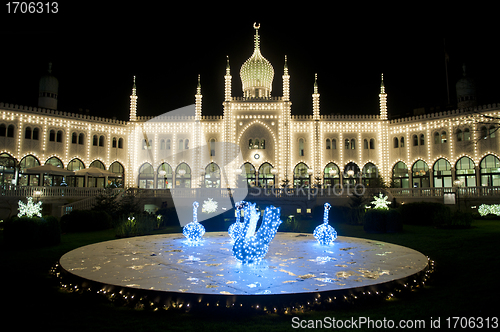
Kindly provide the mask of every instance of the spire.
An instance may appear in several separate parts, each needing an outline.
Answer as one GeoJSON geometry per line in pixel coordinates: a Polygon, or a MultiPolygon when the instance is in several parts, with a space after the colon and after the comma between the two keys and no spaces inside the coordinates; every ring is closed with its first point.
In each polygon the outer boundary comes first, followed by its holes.
{"type": "Polygon", "coordinates": [[[386,95],[385,88],[383,78],[383,72],[381,75],[381,84],[379,97],[380,101],[380,120],[387,120],[387,93],[386,95]]]}
{"type": "Polygon", "coordinates": [[[134,76],[133,81],[132,95],[130,97],[130,121],[136,121],[137,119],[136,115],[137,111],[137,100],[138,98],[136,94],[136,76],[134,76]]]}
{"type": "Polygon", "coordinates": [[[312,96],[313,98],[313,119],[315,120],[319,120],[320,118],[320,109],[319,104],[320,94],[318,93],[317,74],[316,72],[315,77],[314,88],[314,92],[312,96]]]}
{"type": "Polygon", "coordinates": [[[258,24],[254,23],[253,26],[255,30],[254,43],[254,47],[255,49],[259,49],[260,47],[260,38],[258,33],[259,27],[260,29],[260,24],[256,25],[258,24]]]}
{"type": "Polygon", "coordinates": [[[201,95],[201,86],[200,75],[198,75],[198,79],[197,90],[197,95],[201,95]]]}
{"type": "Polygon", "coordinates": [[[317,94],[318,94],[318,90],[317,77],[317,73],[315,73],[315,77],[314,88],[314,93],[317,94]]]}
{"type": "Polygon", "coordinates": [[[289,83],[290,77],[288,71],[287,56],[285,55],[284,69],[283,82],[283,100],[285,101],[289,101],[290,95],[290,88],[289,83]]]}
{"type": "Polygon", "coordinates": [[[201,120],[202,110],[202,103],[201,84],[201,80],[200,75],[198,75],[197,92],[195,96],[195,121],[199,121],[201,120]]]}
{"type": "Polygon", "coordinates": [[[229,60],[229,56],[225,56],[227,57],[226,70],[226,72],[224,77],[225,81],[225,101],[230,101],[231,99],[231,81],[232,77],[230,73],[230,67],[229,60]]]}

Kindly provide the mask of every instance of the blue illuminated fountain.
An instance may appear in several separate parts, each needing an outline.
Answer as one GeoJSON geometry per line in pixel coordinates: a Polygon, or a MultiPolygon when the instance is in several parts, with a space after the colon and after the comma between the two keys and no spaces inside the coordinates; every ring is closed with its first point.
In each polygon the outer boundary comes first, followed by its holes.
{"type": "Polygon", "coordinates": [[[243,232],[244,224],[241,220],[241,209],[249,203],[245,202],[246,201],[235,202],[236,216],[236,222],[230,225],[229,230],[228,228],[228,233],[231,238],[233,242],[239,237],[240,233],[242,233],[243,232]]]}
{"type": "Polygon", "coordinates": [[[260,215],[259,211],[256,208],[256,203],[246,203],[244,206],[244,222],[243,230],[236,233],[237,236],[233,248],[233,254],[238,261],[244,264],[249,264],[256,263],[263,259],[269,249],[269,244],[275,236],[278,228],[282,221],[280,219],[280,209],[273,206],[266,207],[264,214],[262,223],[257,232],[256,228],[260,215]]]}
{"type": "Polygon", "coordinates": [[[203,225],[202,225],[198,222],[197,211],[199,204],[196,200],[193,204],[193,221],[189,223],[183,227],[183,234],[190,242],[197,243],[200,241],[205,233],[205,229],[203,225]]]}
{"type": "Polygon", "coordinates": [[[313,233],[313,235],[318,241],[321,245],[328,245],[332,244],[337,237],[337,233],[333,227],[328,224],[328,219],[329,211],[331,206],[329,203],[325,203],[324,206],[323,224],[316,227],[313,233]]]}

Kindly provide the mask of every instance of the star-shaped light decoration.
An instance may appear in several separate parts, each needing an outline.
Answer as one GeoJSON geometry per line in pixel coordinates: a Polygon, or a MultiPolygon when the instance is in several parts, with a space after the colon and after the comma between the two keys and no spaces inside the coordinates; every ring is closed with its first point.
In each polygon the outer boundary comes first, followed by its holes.
{"type": "Polygon", "coordinates": [[[374,196],[374,201],[370,202],[375,205],[374,208],[374,209],[378,209],[387,210],[389,209],[388,205],[392,203],[388,201],[388,196],[384,195],[381,193],[379,193],[379,196],[374,196]]]}
{"type": "Polygon", "coordinates": [[[207,200],[209,201],[204,201],[204,202],[202,206],[202,212],[209,213],[215,213],[217,210],[218,209],[218,205],[217,201],[213,201],[212,197],[207,200]]]}
{"type": "Polygon", "coordinates": [[[33,198],[31,197],[27,197],[27,201],[28,200],[26,204],[20,200],[18,202],[19,210],[18,217],[21,217],[25,215],[28,217],[32,217],[35,215],[39,217],[42,217],[41,211],[42,209],[42,202],[33,203],[33,198]]]}

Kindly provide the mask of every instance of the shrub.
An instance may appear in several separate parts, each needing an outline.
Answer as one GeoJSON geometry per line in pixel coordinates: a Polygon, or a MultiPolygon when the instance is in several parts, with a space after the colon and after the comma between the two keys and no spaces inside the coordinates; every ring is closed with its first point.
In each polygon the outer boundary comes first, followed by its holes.
{"type": "Polygon", "coordinates": [[[56,245],[60,243],[61,237],[61,232],[58,220],[54,216],[32,217],[23,216],[22,218],[14,217],[4,223],[4,240],[6,244],[10,246],[33,247],[38,247],[56,245]]]}
{"type": "Polygon", "coordinates": [[[84,210],[73,210],[70,214],[64,215],[61,219],[61,227],[64,232],[81,232],[94,231],[108,229],[112,227],[112,221],[111,217],[108,213],[104,211],[84,210]]]}
{"type": "Polygon", "coordinates": [[[364,214],[363,221],[363,227],[365,232],[370,233],[388,233],[401,232],[403,228],[401,218],[399,211],[392,209],[387,210],[379,209],[370,209],[364,214]]]}
{"type": "Polygon", "coordinates": [[[140,236],[150,234],[159,227],[157,216],[152,214],[139,214],[137,215],[130,215],[126,217],[124,216],[120,218],[119,224],[115,227],[116,237],[120,238],[125,237],[140,236]]]}
{"type": "Polygon", "coordinates": [[[441,225],[449,224],[451,216],[450,209],[449,207],[445,205],[440,203],[419,202],[400,205],[399,209],[403,223],[407,224],[418,225],[440,226],[441,225]]]}

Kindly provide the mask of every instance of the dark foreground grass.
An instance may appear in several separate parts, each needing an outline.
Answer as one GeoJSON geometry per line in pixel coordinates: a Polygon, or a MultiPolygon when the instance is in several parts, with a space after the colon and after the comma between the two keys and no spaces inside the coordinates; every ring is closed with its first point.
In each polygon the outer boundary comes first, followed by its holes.
{"type": "MultiPolygon", "coordinates": [[[[26,330],[33,328],[55,331],[170,331],[175,330],[192,331],[280,331],[293,330],[292,321],[294,315],[229,314],[183,314],[169,311],[153,312],[117,307],[108,302],[62,291],[48,273],[52,265],[66,252],[87,244],[114,239],[114,230],[96,232],[64,234],[60,245],[42,249],[25,249],[23,243],[7,248],[0,242],[1,297],[3,306],[1,313],[2,330],[26,330]]],[[[423,320],[429,330],[431,319],[441,319],[441,327],[445,326],[445,319],[450,316],[467,317],[486,317],[496,315],[500,284],[497,272],[500,234],[500,221],[476,221],[471,229],[458,229],[450,230],[436,229],[426,226],[405,226],[402,234],[366,234],[360,226],[334,225],[340,235],[366,238],[398,244],[418,250],[436,261],[436,271],[430,284],[423,289],[398,299],[333,311],[314,311],[295,315],[304,320],[322,320],[326,317],[333,317],[338,320],[349,320],[363,317],[373,320],[392,320],[397,324],[403,320],[423,320]]]]}

